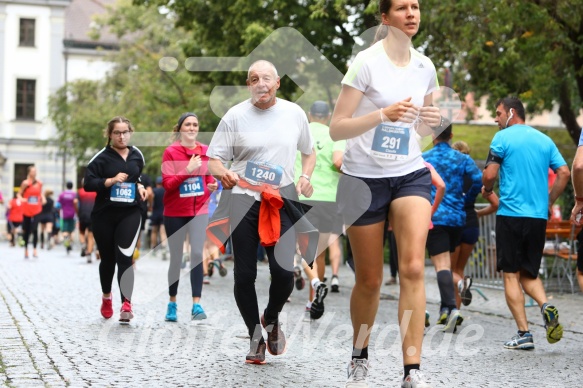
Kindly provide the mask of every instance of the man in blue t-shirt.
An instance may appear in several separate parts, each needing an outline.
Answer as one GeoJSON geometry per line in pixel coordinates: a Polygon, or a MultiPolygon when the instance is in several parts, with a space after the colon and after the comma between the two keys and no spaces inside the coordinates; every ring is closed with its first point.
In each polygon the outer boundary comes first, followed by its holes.
{"type": "MultiPolygon", "coordinates": [[[[582,129],[576,153],[572,167],[572,180],[575,202],[571,215],[571,221],[578,225],[583,224],[583,143],[583,129],[582,129]]],[[[581,290],[583,293],[583,230],[577,235],[578,243],[577,270],[577,278],[581,290]]]]}
{"type": "Polygon", "coordinates": [[[510,97],[499,100],[496,104],[496,122],[500,129],[491,142],[490,151],[483,174],[482,194],[486,197],[492,193],[496,177],[500,174],[500,202],[496,220],[497,269],[503,271],[505,294],[508,305],[518,326],[518,333],[503,345],[506,349],[534,349],[533,337],[529,331],[524,304],[524,291],[539,304],[546,329],[548,343],[555,343],[562,338],[563,329],[558,320],[559,316],[557,309],[548,303],[543,284],[538,275],[544,246],[549,209],[563,191],[570,177],[568,166],[551,139],[537,130],[524,124],[525,118],[524,106],[519,99],[510,97]],[[549,167],[558,175],[550,191],[548,191],[548,171],[549,167]]]}

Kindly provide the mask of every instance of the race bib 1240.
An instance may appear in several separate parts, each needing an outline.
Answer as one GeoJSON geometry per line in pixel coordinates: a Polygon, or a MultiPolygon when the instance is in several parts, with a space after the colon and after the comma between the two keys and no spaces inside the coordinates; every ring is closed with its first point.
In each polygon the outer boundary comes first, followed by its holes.
{"type": "Polygon", "coordinates": [[[245,178],[252,181],[259,183],[264,183],[276,186],[280,185],[282,179],[283,173],[283,169],[281,166],[269,163],[264,162],[248,161],[246,167],[245,174],[245,178]]]}

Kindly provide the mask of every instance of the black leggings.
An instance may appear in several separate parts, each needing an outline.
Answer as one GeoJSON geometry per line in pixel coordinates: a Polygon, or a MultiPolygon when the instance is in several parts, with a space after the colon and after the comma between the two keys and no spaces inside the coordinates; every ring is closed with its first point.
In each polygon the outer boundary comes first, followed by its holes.
{"type": "Polygon", "coordinates": [[[164,216],[164,224],[168,238],[168,244],[170,252],[170,264],[168,272],[169,295],[173,297],[177,296],[183,252],[183,246],[187,232],[188,233],[190,246],[190,260],[191,264],[190,279],[192,297],[201,297],[203,282],[203,252],[206,235],[206,228],[208,224],[208,214],[203,214],[193,217],[170,217],[164,216]]]}
{"type": "MultiPolygon", "coordinates": [[[[237,305],[252,338],[255,334],[260,333],[260,318],[255,283],[257,275],[257,247],[259,243],[258,225],[260,202],[245,194],[233,194],[231,198],[231,211],[230,222],[232,233],[232,240],[234,259],[234,294],[237,305]]],[[[268,304],[264,312],[266,324],[277,321],[278,317],[293,289],[293,265],[296,243],[296,236],[292,222],[283,207],[280,211],[281,223],[281,238],[275,246],[265,247],[269,262],[271,278],[268,304]]]]}
{"type": "Polygon", "coordinates": [[[101,257],[99,270],[102,293],[110,294],[116,265],[118,269],[117,277],[122,303],[126,299],[131,300],[134,284],[134,273],[132,265],[132,258],[139,234],[142,220],[139,206],[125,208],[121,207],[112,207],[91,216],[94,236],[101,257]]]}
{"type": "Polygon", "coordinates": [[[25,244],[25,248],[28,248],[29,237],[32,233],[33,239],[33,248],[36,249],[38,242],[38,231],[39,215],[31,217],[24,216],[23,219],[22,226],[25,244]]]}

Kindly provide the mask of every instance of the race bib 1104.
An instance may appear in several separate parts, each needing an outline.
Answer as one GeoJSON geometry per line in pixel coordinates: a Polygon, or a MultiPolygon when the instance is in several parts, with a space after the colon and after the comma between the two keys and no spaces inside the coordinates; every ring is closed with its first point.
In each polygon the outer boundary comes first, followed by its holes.
{"type": "Polygon", "coordinates": [[[181,198],[188,197],[193,197],[200,196],[204,194],[204,190],[202,178],[200,175],[195,177],[191,177],[187,179],[180,184],[179,190],[179,194],[181,198]]]}

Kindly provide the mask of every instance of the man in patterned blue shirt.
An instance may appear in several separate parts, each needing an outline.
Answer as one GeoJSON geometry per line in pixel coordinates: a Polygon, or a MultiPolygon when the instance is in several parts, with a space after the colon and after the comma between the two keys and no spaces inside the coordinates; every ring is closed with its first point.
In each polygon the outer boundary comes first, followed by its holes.
{"type": "Polygon", "coordinates": [[[563,329],[559,322],[559,314],[556,308],[548,303],[543,284],[538,276],[545,240],[547,219],[550,207],[563,191],[570,177],[569,168],[552,140],[541,132],[525,124],[525,111],[522,102],[518,98],[506,97],[496,103],[496,122],[501,130],[493,138],[483,175],[483,195],[487,196],[492,193],[495,180],[500,172],[500,204],[497,212],[496,229],[497,270],[503,271],[504,286],[506,301],[518,327],[518,333],[503,345],[506,349],[534,350],[533,337],[529,330],[524,304],[524,292],[534,299],[540,307],[547,333],[548,343],[555,343],[562,338],[563,329]],[[558,175],[550,191],[548,191],[548,171],[549,167],[558,175]]]}
{"type": "MultiPolygon", "coordinates": [[[[457,308],[452,275],[450,254],[460,245],[462,231],[465,224],[464,195],[464,178],[468,177],[472,181],[472,185],[467,194],[474,195],[480,191],[482,184],[482,175],[476,164],[469,156],[451,148],[449,142],[452,137],[452,128],[450,124],[444,131],[434,138],[434,147],[423,154],[423,158],[434,167],[446,184],[445,194],[437,210],[432,217],[433,228],[429,232],[427,239],[427,248],[432,261],[435,267],[441,299],[440,315],[437,324],[445,324],[444,331],[452,332],[463,320],[457,308]]],[[[435,196],[436,188],[432,187],[432,200],[435,196]]]]}

